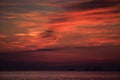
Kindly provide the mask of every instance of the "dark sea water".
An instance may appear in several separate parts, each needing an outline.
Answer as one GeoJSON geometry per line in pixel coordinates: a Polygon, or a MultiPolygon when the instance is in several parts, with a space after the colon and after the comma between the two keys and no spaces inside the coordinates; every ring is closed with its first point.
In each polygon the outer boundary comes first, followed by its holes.
{"type": "Polygon", "coordinates": [[[11,72],[13,71],[9,72],[5,71],[4,72],[0,72],[0,80],[120,80],[120,72],[85,72],[69,71],[15,71],[11,72]]]}

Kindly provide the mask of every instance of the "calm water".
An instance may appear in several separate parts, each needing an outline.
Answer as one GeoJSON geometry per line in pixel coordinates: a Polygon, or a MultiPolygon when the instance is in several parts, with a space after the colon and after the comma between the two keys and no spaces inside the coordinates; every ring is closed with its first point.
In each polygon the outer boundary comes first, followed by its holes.
{"type": "Polygon", "coordinates": [[[70,71],[72,72],[68,71],[15,71],[13,72],[0,72],[0,80],[120,80],[120,72],[76,72],[74,71],[75,72],[70,71]]]}

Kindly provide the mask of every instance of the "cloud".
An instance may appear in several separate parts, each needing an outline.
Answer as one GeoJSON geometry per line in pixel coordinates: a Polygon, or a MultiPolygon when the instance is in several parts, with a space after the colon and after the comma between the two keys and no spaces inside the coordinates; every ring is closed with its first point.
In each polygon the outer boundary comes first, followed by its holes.
{"type": "Polygon", "coordinates": [[[55,18],[50,20],[50,23],[56,23],[59,22],[57,23],[62,22],[66,22],[70,19],[69,18],[65,18],[64,17],[60,18],[55,18]]]}
{"type": "Polygon", "coordinates": [[[56,33],[54,30],[50,29],[47,30],[42,33],[42,38],[47,38],[54,37],[56,33]]]}
{"type": "Polygon", "coordinates": [[[69,11],[69,10],[72,11],[82,11],[95,9],[107,7],[111,7],[112,6],[113,7],[117,5],[119,5],[120,1],[119,3],[119,0],[114,0],[116,1],[111,0],[107,0],[103,1],[99,0],[90,0],[92,1],[81,3],[76,3],[70,4],[67,6],[65,6],[65,9],[69,11]]]}
{"type": "Polygon", "coordinates": [[[17,1],[11,0],[13,1],[0,1],[0,5],[1,11],[12,12],[19,13],[23,13],[35,11],[57,11],[61,10],[57,8],[59,8],[57,4],[55,3],[56,1],[55,0],[53,1],[46,0],[46,2],[45,2],[41,0],[40,1],[36,0],[32,1],[34,0],[25,0],[27,1],[23,0],[21,1],[17,1]]]}
{"type": "Polygon", "coordinates": [[[0,39],[8,37],[6,35],[2,34],[0,34],[0,39]]]}
{"type": "Polygon", "coordinates": [[[99,45],[99,46],[103,45],[107,45],[109,44],[114,45],[119,44],[119,29],[120,14],[119,5],[119,0],[107,0],[103,1],[99,0],[86,0],[82,1],[78,0],[52,0],[54,1],[48,0],[25,0],[17,1],[13,0],[11,1],[5,0],[0,3],[1,9],[0,13],[1,13],[0,17],[0,22],[1,26],[0,29],[0,33],[5,34],[5,36],[12,36],[4,39],[2,43],[3,47],[10,50],[10,49],[14,50],[19,48],[20,50],[24,49],[28,50],[29,49],[35,50],[36,49],[47,47],[51,47],[56,46],[54,47],[65,46],[92,46],[99,45]],[[6,44],[6,40],[7,42],[9,44],[6,44]],[[19,42],[16,44],[14,43],[19,42]]]}

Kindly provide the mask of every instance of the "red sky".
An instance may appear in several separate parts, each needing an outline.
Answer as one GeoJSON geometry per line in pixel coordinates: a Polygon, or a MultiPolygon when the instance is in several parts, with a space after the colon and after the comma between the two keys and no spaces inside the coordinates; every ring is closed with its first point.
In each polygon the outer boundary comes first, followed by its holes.
{"type": "MultiPolygon", "coordinates": [[[[120,55],[118,51],[116,52],[116,45],[117,47],[117,51],[120,45],[120,8],[119,10],[120,5],[120,1],[118,0],[18,0],[1,0],[0,3],[0,53],[1,51],[0,56],[1,55],[5,54],[4,59],[9,56],[5,53],[10,52],[11,55],[17,55],[17,53],[16,52],[25,51],[29,51],[41,49],[51,49],[62,48],[62,52],[58,50],[54,51],[55,52],[50,51],[36,52],[31,52],[25,57],[28,57],[25,61],[29,61],[33,60],[33,62],[39,61],[42,62],[46,61],[55,62],[58,58],[57,62],[69,62],[76,62],[90,60],[92,61],[97,60],[107,60],[111,61],[118,60],[118,56],[120,55]],[[104,48],[104,46],[108,46],[107,47],[111,46],[115,49],[111,50],[111,55],[113,56],[108,55],[109,51],[110,48],[104,48]],[[90,47],[94,47],[99,48],[98,51],[90,48],[90,47]],[[33,53],[42,53],[39,55],[37,55],[33,53]],[[85,47],[83,48],[77,48],[76,50],[76,47],[85,47]],[[101,54],[100,52],[102,48],[103,52],[101,54]],[[14,53],[15,51],[16,54],[12,54],[12,51],[14,53]],[[46,56],[42,58],[41,57],[42,55],[46,56]],[[85,48],[88,48],[89,46],[90,50],[85,48]],[[68,56],[70,57],[65,57],[68,56]]],[[[20,58],[14,59],[19,61],[24,55],[19,59],[20,58]]],[[[23,62],[25,58],[22,60],[23,62]]]]}

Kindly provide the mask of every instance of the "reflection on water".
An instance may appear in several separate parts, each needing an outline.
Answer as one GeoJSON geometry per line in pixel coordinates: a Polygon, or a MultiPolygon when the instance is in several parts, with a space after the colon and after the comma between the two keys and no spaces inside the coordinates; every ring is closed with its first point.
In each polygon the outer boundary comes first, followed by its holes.
{"type": "Polygon", "coordinates": [[[73,71],[75,72],[69,71],[15,71],[13,72],[0,72],[0,80],[120,80],[120,72],[77,72],[73,71]]]}

